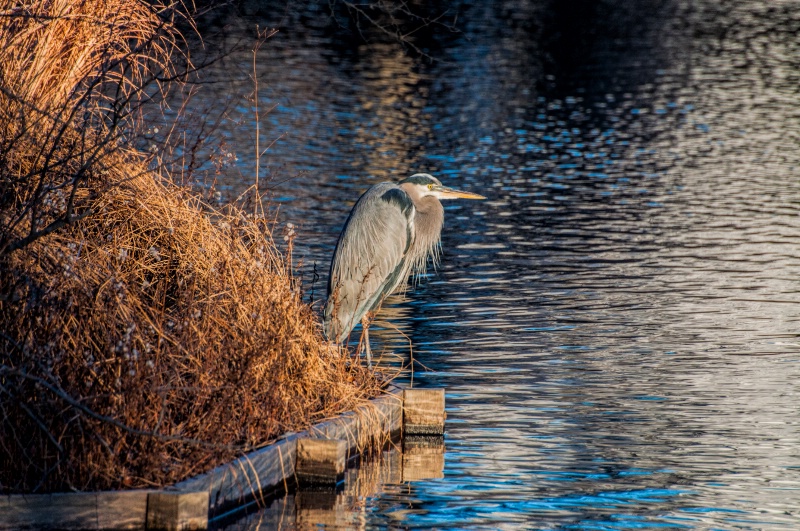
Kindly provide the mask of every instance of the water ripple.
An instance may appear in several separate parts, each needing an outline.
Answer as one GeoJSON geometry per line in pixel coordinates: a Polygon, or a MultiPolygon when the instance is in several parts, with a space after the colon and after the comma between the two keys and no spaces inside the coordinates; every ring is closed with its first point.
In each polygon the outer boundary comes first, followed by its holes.
{"type": "MultiPolygon", "coordinates": [[[[312,267],[325,272],[340,227],[359,193],[375,182],[421,171],[436,173],[448,184],[486,194],[485,203],[447,203],[442,266],[405,297],[388,300],[372,335],[376,346],[408,356],[409,337],[419,363],[414,383],[449,389],[444,479],[381,486],[367,499],[364,512],[344,512],[364,528],[561,529],[797,528],[800,487],[800,282],[800,106],[796,105],[800,74],[800,13],[795,2],[604,0],[569,8],[557,2],[457,3],[458,31],[415,36],[436,61],[420,61],[365,27],[368,44],[357,44],[316,16],[296,19],[304,30],[277,34],[258,65],[268,82],[260,95],[262,107],[275,106],[262,130],[276,139],[263,166],[276,181],[293,178],[273,190],[283,218],[298,225],[305,286],[309,287],[312,267]]],[[[221,126],[232,145],[250,145],[255,129],[244,103],[221,126]]],[[[220,76],[250,65],[250,53],[220,62],[220,76]]],[[[234,194],[250,185],[242,171],[219,177],[234,194]]],[[[226,93],[247,89],[246,81],[225,86],[226,93]]],[[[253,163],[250,149],[240,157],[243,166],[253,163]]]]}

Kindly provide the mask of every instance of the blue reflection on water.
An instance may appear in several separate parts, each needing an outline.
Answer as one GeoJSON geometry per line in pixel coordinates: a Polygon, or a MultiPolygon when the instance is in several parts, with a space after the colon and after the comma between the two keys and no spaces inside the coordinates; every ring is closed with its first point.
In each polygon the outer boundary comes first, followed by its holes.
{"type": "MultiPolygon", "coordinates": [[[[800,528],[795,496],[800,488],[798,393],[800,214],[797,88],[800,67],[799,12],[786,3],[610,1],[579,2],[581,10],[559,2],[458,3],[458,30],[420,37],[436,61],[422,61],[376,34],[358,45],[313,15],[291,21],[304,30],[279,34],[262,66],[271,86],[262,93],[263,107],[278,104],[265,123],[268,136],[291,132],[272,147],[263,167],[272,175],[294,178],[272,190],[283,219],[299,225],[295,256],[324,272],[348,210],[368,185],[421,170],[437,174],[445,183],[489,196],[481,203],[447,203],[442,264],[403,299],[388,300],[372,335],[376,347],[416,359],[414,385],[448,388],[445,478],[400,484],[388,481],[344,501],[341,510],[357,527],[487,529],[800,528]],[[283,64],[304,65],[286,72],[283,64]]],[[[228,132],[230,144],[247,145],[253,128],[246,118],[228,132]]],[[[250,185],[239,174],[223,184],[238,192],[250,185]]]]}

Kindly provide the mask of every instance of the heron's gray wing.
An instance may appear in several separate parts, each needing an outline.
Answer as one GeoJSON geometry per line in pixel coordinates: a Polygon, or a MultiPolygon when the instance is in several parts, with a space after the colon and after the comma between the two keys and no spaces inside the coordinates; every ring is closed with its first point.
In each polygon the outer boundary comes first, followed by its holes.
{"type": "Polygon", "coordinates": [[[393,183],[385,182],[373,186],[359,200],[352,210],[338,241],[331,267],[328,289],[328,299],[324,316],[325,334],[331,339],[342,343],[366,312],[378,307],[385,297],[397,288],[408,277],[409,265],[405,257],[413,242],[415,209],[411,200],[405,192],[393,183]]]}

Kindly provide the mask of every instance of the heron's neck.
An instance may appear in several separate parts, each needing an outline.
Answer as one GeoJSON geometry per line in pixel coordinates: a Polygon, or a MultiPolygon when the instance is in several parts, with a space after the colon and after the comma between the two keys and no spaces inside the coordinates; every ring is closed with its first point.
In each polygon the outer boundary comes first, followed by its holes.
{"type": "Polygon", "coordinates": [[[443,207],[439,200],[431,196],[427,196],[419,199],[415,202],[416,214],[415,222],[422,225],[418,225],[418,232],[421,228],[428,229],[424,231],[427,234],[436,234],[437,239],[441,231],[444,216],[443,207]]]}
{"type": "Polygon", "coordinates": [[[413,269],[415,274],[424,274],[429,256],[433,259],[434,268],[438,262],[439,257],[440,239],[444,216],[443,207],[437,199],[432,197],[424,197],[416,202],[414,254],[415,260],[413,269]]]}

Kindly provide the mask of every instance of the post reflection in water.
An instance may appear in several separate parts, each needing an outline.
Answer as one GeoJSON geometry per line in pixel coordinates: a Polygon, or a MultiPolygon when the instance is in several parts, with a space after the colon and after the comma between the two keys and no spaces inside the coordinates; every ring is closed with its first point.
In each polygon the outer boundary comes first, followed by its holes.
{"type": "MultiPolygon", "coordinates": [[[[356,468],[347,469],[342,489],[308,489],[284,496],[270,502],[268,507],[244,517],[224,528],[230,531],[264,529],[300,529],[319,526],[331,527],[335,529],[364,529],[371,527],[368,513],[372,511],[371,500],[388,489],[401,494],[412,494],[413,482],[443,478],[444,460],[441,441],[430,437],[433,442],[418,441],[407,444],[401,451],[397,448],[386,450],[378,458],[362,463],[356,468]]],[[[402,521],[402,511],[394,515],[394,520],[402,521]]]]}
{"type": "MultiPolygon", "coordinates": [[[[355,498],[336,498],[334,516],[311,511],[318,523],[366,528],[573,529],[687,528],[800,529],[800,413],[797,408],[800,376],[800,148],[800,39],[800,13],[796,2],[589,0],[574,2],[436,3],[454,15],[443,28],[431,26],[408,36],[423,55],[405,51],[378,29],[361,24],[362,39],[349,32],[346,15],[336,23],[313,8],[296,8],[259,59],[262,109],[275,105],[262,127],[265,138],[279,138],[264,161],[282,217],[300,226],[295,256],[302,258],[304,280],[315,263],[326,271],[340,230],[356,198],[372,184],[422,171],[438,176],[446,186],[486,190],[489,200],[473,205],[446,204],[442,267],[405,296],[385,303],[374,331],[374,350],[406,356],[410,339],[417,365],[415,384],[448,388],[448,408],[443,477],[414,481],[381,480],[355,498]]],[[[236,127],[221,123],[231,145],[250,145],[254,129],[243,102],[236,127]]],[[[220,61],[211,75],[224,77],[253,59],[249,54],[220,61]]],[[[252,184],[233,171],[221,179],[234,195],[252,184]]],[[[267,14],[238,24],[276,25],[267,14]]],[[[240,168],[253,167],[252,155],[240,152],[240,168]]],[[[373,472],[367,467],[352,481],[362,485],[373,472]]],[[[287,496],[298,519],[303,505],[287,496]]]]}

